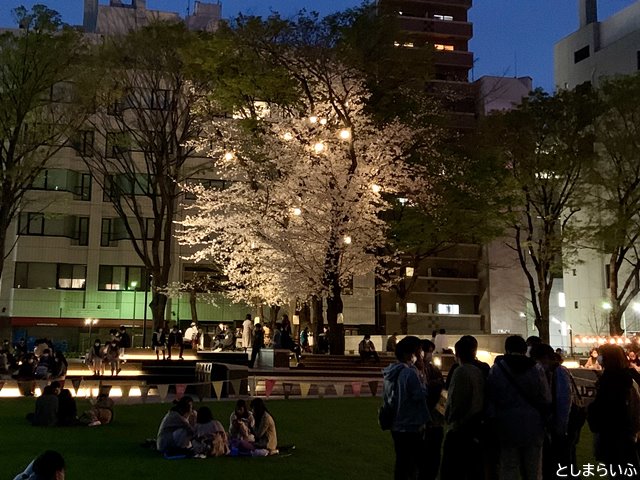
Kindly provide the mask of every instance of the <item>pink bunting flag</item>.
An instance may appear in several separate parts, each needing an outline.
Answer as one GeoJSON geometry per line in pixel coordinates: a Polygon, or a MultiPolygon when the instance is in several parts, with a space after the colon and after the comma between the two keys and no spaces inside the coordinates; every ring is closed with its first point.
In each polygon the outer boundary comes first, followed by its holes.
{"type": "Polygon", "coordinates": [[[270,396],[276,383],[276,379],[266,379],[265,382],[265,392],[267,399],[270,396]]]}
{"type": "Polygon", "coordinates": [[[183,397],[186,390],[186,384],[177,384],[175,385],[176,395],[176,400],[180,400],[183,397]]]}
{"type": "Polygon", "coordinates": [[[359,382],[352,382],[352,391],[354,395],[354,396],[359,397],[361,392],[361,383],[359,382]]]}

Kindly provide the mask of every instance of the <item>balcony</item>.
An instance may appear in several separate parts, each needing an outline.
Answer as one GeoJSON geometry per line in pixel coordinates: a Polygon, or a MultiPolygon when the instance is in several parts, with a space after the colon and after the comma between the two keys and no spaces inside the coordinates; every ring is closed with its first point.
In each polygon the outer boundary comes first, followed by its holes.
{"type": "Polygon", "coordinates": [[[399,22],[399,26],[401,30],[414,33],[419,32],[428,34],[434,36],[450,38],[458,38],[467,40],[473,37],[473,28],[471,23],[465,22],[439,20],[431,18],[417,17],[403,15],[398,18],[399,22]]]}
{"type": "Polygon", "coordinates": [[[454,67],[467,69],[471,69],[473,65],[473,53],[465,51],[437,51],[434,55],[434,64],[438,66],[454,67]]]}
{"type": "MultiPolygon", "coordinates": [[[[431,313],[408,314],[408,333],[414,335],[430,335],[434,329],[445,328],[449,334],[459,334],[478,333],[483,332],[485,328],[483,316],[479,314],[470,314],[446,315],[431,313]]],[[[400,324],[400,317],[399,313],[386,311],[384,315],[386,323],[386,328],[388,332],[397,331],[401,331],[400,324]]]]}

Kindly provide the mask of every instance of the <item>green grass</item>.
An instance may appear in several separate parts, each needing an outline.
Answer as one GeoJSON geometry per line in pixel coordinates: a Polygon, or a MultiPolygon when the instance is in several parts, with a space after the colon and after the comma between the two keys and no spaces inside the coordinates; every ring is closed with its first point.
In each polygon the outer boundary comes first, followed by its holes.
{"type": "MultiPolygon", "coordinates": [[[[357,478],[374,479],[392,478],[393,460],[393,449],[390,435],[380,430],[376,422],[376,412],[380,398],[284,400],[266,402],[275,419],[280,444],[296,444],[296,449],[291,456],[259,458],[212,458],[204,460],[164,460],[157,452],[141,447],[140,443],[146,438],[155,437],[160,420],[169,408],[169,404],[117,405],[115,423],[101,427],[38,428],[28,425],[24,416],[33,409],[35,400],[22,398],[0,400],[0,447],[1,451],[0,478],[11,478],[25,467],[33,457],[46,449],[55,449],[62,453],[67,463],[67,478],[96,480],[131,479],[139,480],[165,478],[199,480],[215,478],[234,479],[286,480],[319,479],[342,479],[357,475],[357,478]]],[[[204,404],[211,408],[216,417],[226,426],[234,402],[196,402],[196,408],[204,404]]],[[[87,408],[89,403],[79,402],[79,412],[87,408]]]]}
{"type": "MultiPolygon", "coordinates": [[[[380,398],[320,399],[266,401],[276,421],[279,444],[295,444],[297,448],[291,456],[259,458],[214,458],[203,460],[163,460],[158,453],[140,446],[143,439],[155,437],[160,420],[169,408],[170,404],[116,405],[116,418],[113,424],[102,427],[39,428],[28,425],[24,416],[33,409],[35,400],[22,398],[0,400],[0,478],[11,478],[25,467],[33,457],[46,449],[55,449],[63,454],[67,462],[67,478],[96,480],[131,479],[139,480],[165,478],[184,480],[209,480],[213,478],[236,479],[285,480],[324,479],[339,480],[353,477],[371,480],[391,478],[394,459],[392,441],[388,432],[382,432],[377,425],[376,413],[380,398]]],[[[578,465],[592,462],[592,436],[585,425],[578,451],[578,465]]],[[[198,404],[209,406],[216,417],[226,425],[234,402],[221,401],[198,404]]],[[[79,412],[88,408],[88,402],[80,401],[79,412]]]]}

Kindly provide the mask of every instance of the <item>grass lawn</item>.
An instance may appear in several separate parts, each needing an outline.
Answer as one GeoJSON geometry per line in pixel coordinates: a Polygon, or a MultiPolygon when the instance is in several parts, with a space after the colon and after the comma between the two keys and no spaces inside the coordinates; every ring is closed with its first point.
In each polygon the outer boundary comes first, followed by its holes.
{"type": "MultiPolygon", "coordinates": [[[[164,460],[157,452],[141,447],[140,443],[146,438],[155,437],[160,420],[169,408],[170,404],[116,405],[114,424],[101,427],[38,428],[30,426],[25,419],[26,413],[33,411],[35,400],[21,398],[0,400],[0,479],[12,478],[26,466],[34,456],[46,449],[55,449],[62,453],[67,463],[67,478],[71,480],[156,479],[201,480],[213,478],[259,480],[343,479],[355,476],[368,480],[392,478],[393,450],[390,434],[380,430],[376,422],[379,398],[319,399],[267,401],[267,406],[275,418],[280,444],[296,444],[296,449],[291,456],[259,458],[213,458],[202,460],[164,460]]],[[[226,427],[235,402],[204,402],[215,415],[226,427]]],[[[89,407],[88,403],[81,401],[78,406],[80,412],[89,407]]],[[[196,399],[195,408],[201,406],[196,399]]]]}
{"type": "MultiPolygon", "coordinates": [[[[325,479],[337,480],[352,478],[371,480],[392,478],[394,454],[390,433],[379,430],[376,413],[380,398],[313,399],[299,400],[267,400],[267,405],[276,419],[279,444],[295,444],[297,448],[291,456],[259,458],[214,458],[203,460],[163,460],[158,453],[140,446],[144,439],[155,436],[161,418],[171,405],[165,404],[127,405],[116,406],[115,423],[103,427],[37,428],[27,424],[25,414],[33,410],[35,399],[18,398],[0,400],[0,479],[11,478],[25,467],[34,456],[46,449],[55,449],[63,454],[67,462],[67,478],[71,480],[156,479],[201,480],[215,478],[252,480],[325,479]]],[[[220,401],[206,403],[215,415],[226,427],[234,402],[220,401]]],[[[591,461],[591,435],[585,425],[578,454],[579,466],[591,461]]],[[[89,407],[87,402],[79,401],[79,412],[89,407]]]]}

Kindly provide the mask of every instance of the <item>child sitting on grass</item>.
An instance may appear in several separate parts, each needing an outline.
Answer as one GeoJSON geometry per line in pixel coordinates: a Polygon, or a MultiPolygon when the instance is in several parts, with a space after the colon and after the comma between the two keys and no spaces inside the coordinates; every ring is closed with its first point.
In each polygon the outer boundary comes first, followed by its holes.
{"type": "Polygon", "coordinates": [[[204,458],[208,456],[223,456],[229,454],[229,447],[226,433],[221,423],[213,418],[211,410],[208,407],[204,406],[198,409],[194,433],[193,448],[196,458],[204,458]]]}

